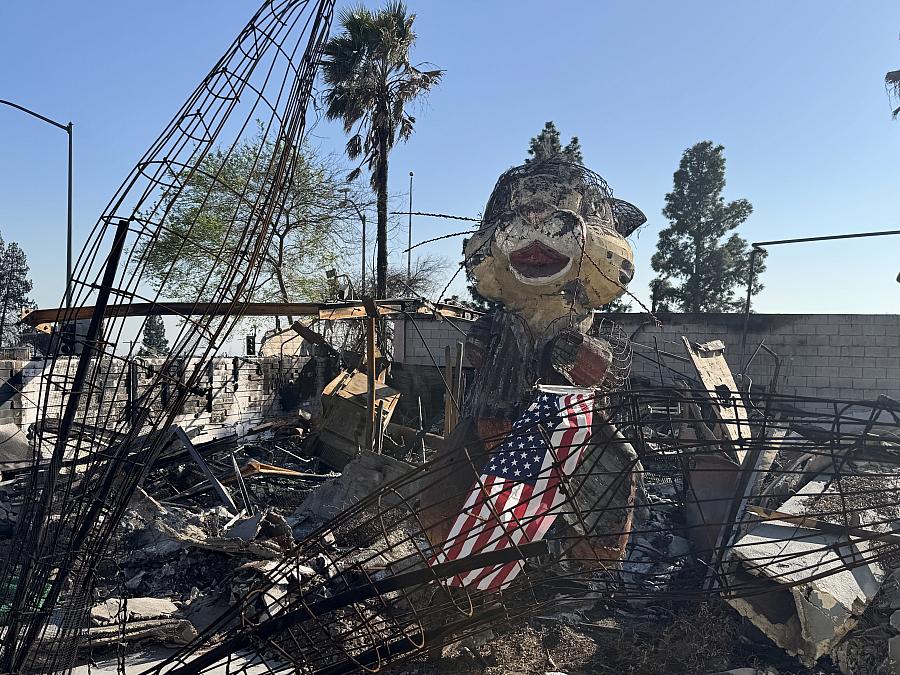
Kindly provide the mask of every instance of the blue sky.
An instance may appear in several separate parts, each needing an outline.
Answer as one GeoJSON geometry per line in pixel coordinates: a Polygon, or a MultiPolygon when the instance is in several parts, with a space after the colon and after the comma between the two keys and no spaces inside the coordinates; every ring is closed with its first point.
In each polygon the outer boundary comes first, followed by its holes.
{"type": "MultiPolygon", "coordinates": [[[[416,172],[415,209],[477,216],[500,172],[524,159],[529,139],[551,118],[565,136],[579,135],[588,166],[607,178],[617,195],[640,206],[650,222],[633,240],[638,269],[631,288],[644,299],[658,230],[667,224],[659,212],[683,149],[706,138],[726,146],[728,198],[747,197],[756,209],[740,234],[753,241],[900,227],[900,121],[893,121],[882,81],[885,71],[900,68],[900,2],[649,2],[410,1],[420,39],[413,58],[429,61],[446,70],[444,82],[417,111],[416,135],[392,154],[392,192],[405,192],[409,170],[416,172]]],[[[256,9],[255,0],[185,0],[61,2],[0,4],[0,98],[14,100],[62,122],[75,122],[76,176],[76,248],[121,180],[256,9]]],[[[65,134],[10,109],[0,107],[0,233],[23,246],[31,260],[37,303],[46,307],[60,300],[64,282],[65,134]]],[[[773,248],[757,310],[773,312],[896,312],[900,306],[900,237],[773,248]]],[[[459,229],[459,223],[417,218],[413,238],[419,240],[459,229]]],[[[323,124],[314,131],[322,149],[342,149],[340,130],[323,124]]],[[[460,241],[450,240],[429,247],[455,262],[460,259],[460,241]]]]}

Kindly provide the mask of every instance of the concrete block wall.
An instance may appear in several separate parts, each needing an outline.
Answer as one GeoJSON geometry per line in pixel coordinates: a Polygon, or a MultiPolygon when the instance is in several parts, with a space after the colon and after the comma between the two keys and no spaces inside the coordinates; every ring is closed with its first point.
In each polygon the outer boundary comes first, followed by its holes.
{"type": "MultiPolygon", "coordinates": [[[[201,369],[197,392],[189,393],[176,423],[186,429],[199,431],[201,441],[242,432],[267,419],[288,412],[282,409],[279,394],[282,383],[296,380],[308,357],[279,358],[275,357],[233,358],[215,358],[204,365],[193,359],[165,365],[165,359],[139,359],[133,366],[117,360],[103,359],[91,363],[91,370],[95,375],[90,393],[81,399],[79,419],[86,410],[97,415],[96,425],[104,425],[109,417],[125,421],[133,406],[149,400],[151,412],[158,412],[199,364],[201,369]],[[166,367],[166,379],[158,378],[159,370],[166,367]],[[156,387],[151,396],[143,397],[151,385],[156,387]]],[[[36,420],[42,397],[47,396],[47,417],[60,417],[67,402],[63,387],[74,375],[78,359],[74,357],[55,361],[0,362],[0,375],[9,370],[14,374],[6,381],[12,413],[7,422],[26,427],[36,420]]],[[[4,409],[0,406],[0,421],[4,420],[4,409]]],[[[85,420],[91,424],[90,414],[85,420]]]]}
{"type": "Polygon", "coordinates": [[[463,319],[454,319],[444,318],[441,322],[428,317],[394,320],[393,355],[396,362],[413,365],[434,366],[429,351],[439,366],[444,367],[445,347],[450,346],[452,354],[455,358],[456,343],[465,342],[467,331],[474,321],[463,319]]]}
{"type": "MultiPolygon", "coordinates": [[[[658,316],[663,324],[657,327],[646,314],[620,314],[612,316],[632,338],[635,354],[631,374],[658,381],[659,372],[655,363],[639,354],[655,357],[654,346],[682,357],[685,351],[679,336],[683,335],[695,343],[719,339],[726,344],[725,356],[733,372],[740,373],[762,340],[781,360],[777,391],[790,395],[857,400],[872,400],[883,394],[900,400],[900,315],[796,314],[751,314],[747,332],[746,345],[742,345],[743,316],[738,314],[687,314],[665,313],[658,316]]],[[[775,360],[761,349],[753,359],[747,373],[754,387],[767,389],[775,372],[775,360]]],[[[678,372],[692,373],[691,365],[664,356],[666,365],[678,372]]]]}
{"type": "MultiPolygon", "coordinates": [[[[704,314],[660,313],[662,325],[657,327],[647,314],[606,314],[621,325],[633,341],[634,357],[631,375],[658,381],[659,371],[655,363],[645,356],[655,358],[654,347],[684,358],[685,352],[681,339],[682,334],[695,343],[719,339],[726,344],[726,358],[734,373],[739,373],[762,341],[780,357],[781,363],[777,391],[790,395],[857,400],[872,400],[883,394],[900,400],[900,315],[818,314],[751,314],[748,326],[746,345],[742,345],[743,314],[704,314]]],[[[422,317],[414,321],[439,364],[443,366],[444,345],[456,345],[473,322],[457,320],[454,326],[422,317]]],[[[395,361],[417,366],[432,366],[418,332],[409,328],[406,352],[395,346],[395,361]]],[[[754,388],[768,388],[775,369],[775,360],[761,349],[753,358],[747,373],[754,388]]],[[[679,374],[693,374],[690,364],[664,356],[665,364],[679,374]]],[[[402,321],[397,321],[398,345],[402,342],[402,321]]]]}

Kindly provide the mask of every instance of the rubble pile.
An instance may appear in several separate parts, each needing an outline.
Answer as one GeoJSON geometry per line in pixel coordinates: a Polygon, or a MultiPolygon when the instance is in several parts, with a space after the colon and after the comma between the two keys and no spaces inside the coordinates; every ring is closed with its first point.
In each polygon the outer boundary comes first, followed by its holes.
{"type": "MultiPolygon", "coordinates": [[[[900,443],[892,425],[860,424],[860,411],[827,427],[796,411],[764,414],[752,397],[723,398],[715,383],[674,378],[665,387],[622,393],[602,401],[610,413],[601,423],[619,430],[604,437],[633,445],[635,490],[628,503],[627,544],[620,559],[591,565],[573,544],[605,521],[580,511],[591,506],[583,497],[562,508],[541,549],[523,555],[524,584],[513,594],[437,586],[430,569],[436,564],[421,500],[437,488],[451,492],[451,477],[472,474],[475,459],[463,467],[440,459],[452,443],[470,443],[464,417],[449,438],[383,420],[373,444],[383,452],[347,450],[368,432],[364,423],[347,423],[337,435],[329,402],[341,397],[341,383],[358,381],[341,374],[323,399],[322,415],[300,414],[254,428],[243,436],[206,442],[177,432],[135,493],[118,523],[110,555],[98,564],[91,604],[83,628],[90,649],[81,658],[104,659],[157,647],[248,649],[246,627],[282,626],[257,642],[266,659],[287,665],[298,649],[314,671],[340,668],[346,657],[362,665],[389,646],[400,672],[508,672],[509,645],[521,640],[522,672],[591,672],[602,663],[634,673],[749,671],[771,673],[889,673],[900,654],[900,538],[893,530],[900,517],[900,443]],[[300,601],[311,616],[295,618],[300,601]]],[[[8,545],[28,477],[28,464],[5,469],[0,487],[0,545],[8,545]]],[[[344,417],[366,414],[358,392],[350,392],[341,403],[344,417]]],[[[707,360],[722,355],[719,345],[688,346],[707,360]]],[[[613,486],[618,468],[599,484],[613,486]]],[[[894,405],[884,400],[869,413],[894,405]]]]}

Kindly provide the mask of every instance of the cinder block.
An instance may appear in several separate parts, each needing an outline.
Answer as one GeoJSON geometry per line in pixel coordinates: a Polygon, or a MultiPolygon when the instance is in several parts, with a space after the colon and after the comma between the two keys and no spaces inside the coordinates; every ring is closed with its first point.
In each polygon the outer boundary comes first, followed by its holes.
{"type": "Polygon", "coordinates": [[[839,377],[839,368],[836,366],[820,366],[816,368],[816,375],[823,377],[839,377]]]}
{"type": "Polygon", "coordinates": [[[816,351],[818,356],[822,357],[837,356],[840,354],[841,347],[835,346],[818,346],[816,351]]]}
{"type": "Polygon", "coordinates": [[[884,336],[874,336],[874,341],[877,346],[896,347],[900,347],[900,335],[886,335],[884,336]]]}
{"type": "Polygon", "coordinates": [[[855,345],[853,346],[843,346],[839,348],[841,356],[850,357],[864,356],[865,352],[865,347],[861,345],[855,345]]]}
{"type": "Polygon", "coordinates": [[[855,324],[842,324],[839,326],[838,335],[861,336],[862,334],[862,326],[855,324]]]}
{"type": "Polygon", "coordinates": [[[806,383],[808,387],[814,388],[817,390],[825,389],[830,387],[830,377],[812,376],[814,377],[806,377],[806,383]]]}
{"type": "Polygon", "coordinates": [[[872,345],[866,345],[864,348],[865,357],[886,357],[891,356],[891,347],[872,345]]]}

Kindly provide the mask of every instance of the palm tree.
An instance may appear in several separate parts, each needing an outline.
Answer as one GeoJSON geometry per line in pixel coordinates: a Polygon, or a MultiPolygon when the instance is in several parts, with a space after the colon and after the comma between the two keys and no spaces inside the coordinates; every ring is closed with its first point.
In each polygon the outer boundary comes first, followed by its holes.
{"type": "Polygon", "coordinates": [[[345,149],[350,159],[361,158],[360,166],[349,176],[350,181],[358,175],[364,163],[371,173],[371,184],[377,195],[377,240],[376,297],[384,298],[387,275],[388,155],[398,137],[406,141],[412,133],[415,118],[404,109],[406,105],[439,83],[443,70],[421,70],[410,63],[409,50],[417,38],[412,29],[415,15],[409,14],[404,2],[394,1],[375,13],[361,6],[346,9],[339,15],[343,32],[331,38],[324,48],[323,75],[327,89],[324,96],[327,118],[341,121],[349,138],[345,149]]]}

